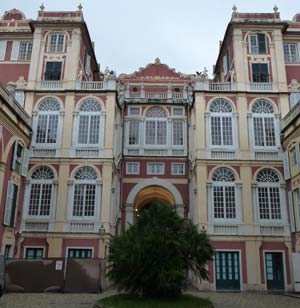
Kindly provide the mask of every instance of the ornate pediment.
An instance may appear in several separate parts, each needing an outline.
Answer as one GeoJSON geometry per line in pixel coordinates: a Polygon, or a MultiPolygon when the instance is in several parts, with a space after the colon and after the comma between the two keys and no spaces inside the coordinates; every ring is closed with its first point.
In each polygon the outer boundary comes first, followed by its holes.
{"type": "Polygon", "coordinates": [[[14,9],[5,12],[1,19],[4,20],[26,20],[26,18],[25,14],[21,11],[14,8],[14,9]]]}
{"type": "Polygon", "coordinates": [[[294,79],[292,79],[290,85],[289,83],[288,87],[291,92],[296,92],[300,91],[300,82],[299,84],[298,80],[294,79]]]}

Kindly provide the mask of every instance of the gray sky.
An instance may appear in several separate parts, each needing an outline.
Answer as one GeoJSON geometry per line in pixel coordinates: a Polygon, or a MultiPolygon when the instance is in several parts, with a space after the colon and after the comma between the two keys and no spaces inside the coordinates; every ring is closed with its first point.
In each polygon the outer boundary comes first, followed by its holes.
{"type": "Polygon", "coordinates": [[[103,69],[107,66],[119,73],[130,73],[154,61],[157,56],[162,62],[183,73],[192,73],[203,70],[205,66],[211,71],[218,53],[219,40],[222,40],[228,23],[231,17],[233,3],[237,6],[239,12],[273,12],[273,7],[276,2],[283,20],[290,20],[300,9],[299,0],[205,0],[80,0],[0,0],[0,15],[3,15],[4,11],[14,8],[22,10],[28,18],[36,18],[39,5],[43,2],[47,10],[76,10],[79,3],[82,2],[84,17],[89,29],[91,37],[95,44],[97,59],[103,69]]]}

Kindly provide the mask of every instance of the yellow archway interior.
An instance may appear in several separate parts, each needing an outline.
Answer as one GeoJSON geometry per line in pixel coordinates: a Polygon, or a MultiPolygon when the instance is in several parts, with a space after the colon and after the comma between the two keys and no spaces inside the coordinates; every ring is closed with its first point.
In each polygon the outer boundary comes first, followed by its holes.
{"type": "Polygon", "coordinates": [[[143,207],[152,203],[156,201],[172,205],[175,205],[175,200],[173,196],[169,191],[162,187],[156,186],[152,186],[144,188],[140,191],[136,197],[135,202],[135,208],[136,212],[140,212],[143,208],[143,207]]]}

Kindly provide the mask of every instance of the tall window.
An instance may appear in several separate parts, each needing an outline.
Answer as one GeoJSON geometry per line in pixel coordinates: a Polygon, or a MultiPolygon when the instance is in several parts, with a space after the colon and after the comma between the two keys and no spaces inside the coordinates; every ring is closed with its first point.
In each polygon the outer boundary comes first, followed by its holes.
{"type": "Polygon", "coordinates": [[[266,52],[266,38],[264,33],[256,33],[250,35],[250,50],[251,54],[265,54],[266,52]]]}
{"type": "Polygon", "coordinates": [[[210,106],[211,118],[210,116],[211,126],[211,142],[212,146],[233,146],[233,141],[232,110],[232,106],[227,100],[223,99],[214,100],[210,106]]]}
{"type": "Polygon", "coordinates": [[[265,100],[259,100],[254,103],[252,110],[253,116],[254,143],[255,146],[260,147],[272,147],[276,146],[275,125],[275,121],[274,108],[271,103],[265,100]]]}
{"type": "Polygon", "coordinates": [[[91,98],[86,99],[80,104],[79,111],[78,138],[77,143],[80,145],[98,145],[100,141],[100,133],[101,111],[101,106],[99,102],[91,98]]]}
{"type": "Polygon", "coordinates": [[[40,145],[45,144],[56,144],[58,136],[58,130],[60,113],[60,104],[56,99],[52,98],[47,98],[40,103],[38,107],[36,119],[36,134],[35,143],[40,145]]]}
{"type": "Polygon", "coordinates": [[[49,52],[54,53],[59,53],[63,52],[64,48],[64,41],[65,35],[62,33],[52,33],[54,34],[50,34],[49,43],[49,52]]]}
{"type": "Polygon", "coordinates": [[[278,176],[273,170],[269,169],[263,169],[258,173],[257,178],[257,198],[258,202],[259,218],[262,220],[278,220],[282,218],[281,208],[280,203],[280,181],[278,176]]]}
{"type": "Polygon", "coordinates": [[[157,145],[162,146],[167,144],[167,113],[163,108],[154,106],[149,109],[148,109],[145,116],[146,116],[145,123],[146,127],[145,134],[145,141],[146,145],[157,145]]]}
{"type": "Polygon", "coordinates": [[[54,175],[52,171],[49,167],[39,167],[33,171],[31,176],[30,187],[30,197],[28,209],[28,216],[39,217],[50,217],[51,206],[53,197],[53,185],[54,175]]]}
{"type": "Polygon", "coordinates": [[[237,219],[236,200],[236,181],[234,173],[228,168],[222,167],[217,169],[214,173],[212,178],[213,186],[213,215],[214,219],[237,219]]]}
{"type": "Polygon", "coordinates": [[[45,79],[45,80],[52,81],[56,81],[61,80],[62,66],[62,62],[50,61],[52,62],[46,62],[45,79]]]}
{"type": "Polygon", "coordinates": [[[255,82],[270,82],[269,73],[268,63],[252,63],[252,81],[255,82]]]}
{"type": "Polygon", "coordinates": [[[75,181],[74,189],[72,214],[73,218],[94,218],[96,205],[97,195],[96,191],[97,189],[96,185],[97,175],[96,171],[90,167],[86,166],[80,168],[76,173],[74,177],[75,181]]]}
{"type": "Polygon", "coordinates": [[[299,59],[298,48],[297,44],[284,44],[284,51],[285,61],[288,62],[295,62],[300,61],[299,59]]]}
{"type": "Polygon", "coordinates": [[[20,42],[19,51],[18,60],[21,61],[29,61],[31,59],[32,47],[32,42],[20,42]]]}

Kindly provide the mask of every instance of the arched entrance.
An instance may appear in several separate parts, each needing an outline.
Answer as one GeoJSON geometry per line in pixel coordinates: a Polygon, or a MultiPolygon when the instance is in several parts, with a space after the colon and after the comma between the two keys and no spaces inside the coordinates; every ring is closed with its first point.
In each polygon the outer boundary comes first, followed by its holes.
{"type": "Polygon", "coordinates": [[[151,205],[151,203],[158,202],[166,204],[173,206],[175,205],[175,200],[173,195],[166,189],[162,187],[156,186],[151,186],[143,189],[137,194],[134,204],[135,210],[138,214],[144,207],[151,205]]]}
{"type": "Polygon", "coordinates": [[[126,225],[133,224],[135,214],[133,213],[139,211],[146,206],[156,201],[169,204],[174,207],[179,215],[183,217],[184,215],[184,206],[182,197],[179,191],[174,185],[169,182],[162,179],[154,178],[146,179],[135,185],[131,190],[127,198],[125,206],[125,221],[126,225]]]}

